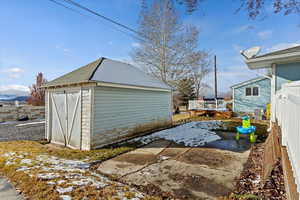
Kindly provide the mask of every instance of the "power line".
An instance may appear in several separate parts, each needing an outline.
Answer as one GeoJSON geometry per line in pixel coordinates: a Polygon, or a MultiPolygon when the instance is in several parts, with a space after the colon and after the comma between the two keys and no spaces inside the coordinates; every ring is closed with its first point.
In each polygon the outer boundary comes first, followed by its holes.
{"type": "MultiPolygon", "coordinates": [[[[65,5],[65,4],[59,2],[55,0],[49,0],[49,1],[54,3],[69,10],[78,14],[85,17],[91,17],[82,13],[77,10],[65,5]]],[[[113,28],[116,30],[121,32],[131,37],[137,39],[141,39],[139,38],[138,37],[134,35],[119,29],[115,27],[111,26],[113,28]]]]}
{"type": "MultiPolygon", "coordinates": [[[[141,35],[141,33],[126,25],[120,23],[95,11],[84,6],[71,0],[61,0],[71,5],[75,6],[101,18],[107,21],[123,28],[135,34],[136,34],[136,36],[128,33],[116,28],[119,31],[125,34],[129,35],[134,38],[145,42],[149,41],[152,42],[154,41],[150,38],[146,36],[141,35]]],[[[59,3],[55,0],[50,0],[50,1],[55,3],[66,8],[70,10],[69,7],[68,7],[61,3],[59,3]]],[[[176,51],[175,49],[165,45],[164,47],[170,50],[171,51],[176,51]]],[[[158,44],[162,47],[163,45],[158,44]]],[[[70,9],[73,11],[74,11],[74,9],[70,9]]],[[[76,9],[75,12],[77,11],[76,9]]]]}
{"type": "MultiPolygon", "coordinates": [[[[137,35],[136,36],[131,34],[130,35],[130,36],[136,39],[141,40],[145,42],[147,40],[152,42],[152,39],[147,37],[148,36],[141,36],[141,33],[126,25],[122,24],[121,23],[114,20],[99,13],[84,6],[80,4],[75,2],[72,0],[61,0],[69,4],[77,7],[82,9],[107,21],[123,28],[137,35]]],[[[176,51],[173,48],[166,46],[165,47],[172,51],[176,51]]],[[[129,35],[129,33],[124,32],[119,29],[116,28],[117,30],[122,32],[125,34],[129,35]]],[[[56,0],[51,0],[49,1],[53,2],[56,0]]],[[[62,7],[66,7],[68,6],[64,6],[62,7]]],[[[61,4],[60,2],[59,6],[61,4]]]]}
{"type": "Polygon", "coordinates": [[[61,3],[55,0],[48,0],[60,6],[72,11],[73,12],[74,12],[83,16],[87,17],[89,16],[85,15],[82,13],[76,10],[61,3]]]}
{"type": "Polygon", "coordinates": [[[70,4],[80,8],[97,16],[101,18],[114,24],[119,26],[132,32],[139,35],[140,33],[137,31],[133,29],[128,26],[122,24],[110,18],[104,16],[95,11],[92,10],[82,5],[71,0],[63,0],[66,2],[70,4]]]}

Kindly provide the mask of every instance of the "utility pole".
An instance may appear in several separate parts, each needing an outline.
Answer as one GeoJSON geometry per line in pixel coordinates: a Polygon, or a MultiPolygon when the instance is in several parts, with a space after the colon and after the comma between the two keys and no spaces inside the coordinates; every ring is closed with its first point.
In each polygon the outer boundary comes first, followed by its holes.
{"type": "Polygon", "coordinates": [[[218,96],[217,89],[217,65],[216,61],[217,63],[217,58],[215,54],[214,59],[214,69],[215,83],[215,98],[216,100],[218,96]]]}

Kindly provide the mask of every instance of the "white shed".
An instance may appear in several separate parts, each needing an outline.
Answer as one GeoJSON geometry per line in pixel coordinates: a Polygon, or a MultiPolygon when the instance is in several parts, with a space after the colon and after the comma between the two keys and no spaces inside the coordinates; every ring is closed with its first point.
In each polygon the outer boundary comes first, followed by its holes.
{"type": "Polygon", "coordinates": [[[132,65],[104,58],[100,59],[58,78],[44,85],[46,89],[46,137],[50,142],[64,145],[73,148],[85,150],[93,149],[117,142],[133,136],[139,132],[159,126],[171,123],[172,111],[172,95],[171,88],[162,82],[151,77],[132,65]]]}

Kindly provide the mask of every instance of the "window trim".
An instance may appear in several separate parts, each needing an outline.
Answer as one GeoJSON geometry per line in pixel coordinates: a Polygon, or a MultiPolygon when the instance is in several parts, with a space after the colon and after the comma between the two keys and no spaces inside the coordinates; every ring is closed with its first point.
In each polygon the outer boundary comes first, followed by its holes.
{"type": "Polygon", "coordinates": [[[246,87],[245,90],[245,96],[247,97],[252,96],[252,87],[246,87]],[[247,95],[247,89],[250,89],[250,95],[247,95]]]}
{"type": "Polygon", "coordinates": [[[260,87],[258,86],[251,86],[253,87],[245,87],[245,91],[244,96],[247,97],[259,97],[260,95],[260,87]],[[258,88],[258,95],[253,95],[253,92],[254,88],[258,88]],[[249,89],[250,88],[250,95],[247,95],[247,89],[249,89]]]}
{"type": "Polygon", "coordinates": [[[256,86],[255,86],[253,87],[252,88],[252,96],[256,97],[260,96],[260,87],[256,86]],[[254,88],[257,88],[257,95],[254,95],[254,88]]]}

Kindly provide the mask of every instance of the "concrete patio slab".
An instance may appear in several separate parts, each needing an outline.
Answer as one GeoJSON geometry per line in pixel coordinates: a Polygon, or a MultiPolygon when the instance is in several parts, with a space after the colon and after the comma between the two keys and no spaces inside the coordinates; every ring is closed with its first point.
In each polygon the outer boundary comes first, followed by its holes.
{"type": "Polygon", "coordinates": [[[171,142],[164,140],[160,140],[158,141],[145,146],[144,148],[140,148],[117,157],[109,160],[105,162],[101,163],[98,169],[100,173],[108,175],[111,175],[115,177],[121,177],[127,174],[132,173],[141,169],[149,164],[157,161],[157,155],[162,152],[165,148],[169,146],[171,142]]]}
{"type": "Polygon", "coordinates": [[[9,183],[7,179],[3,177],[0,177],[0,199],[11,200],[23,200],[23,197],[17,193],[16,189],[14,187],[11,183],[9,183]]]}
{"type": "Polygon", "coordinates": [[[113,175],[118,178],[123,182],[130,184],[138,185],[147,188],[157,187],[161,191],[169,193],[179,199],[212,199],[229,194],[233,190],[235,178],[239,176],[243,168],[243,164],[247,161],[250,151],[246,150],[242,152],[237,152],[213,148],[201,147],[186,147],[182,145],[168,142],[170,141],[159,140],[128,153],[122,155],[110,160],[106,161],[99,166],[98,170],[102,173],[113,175]]]}

